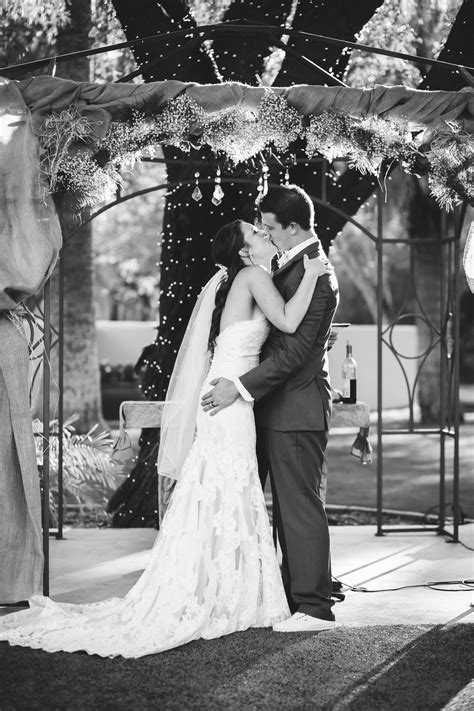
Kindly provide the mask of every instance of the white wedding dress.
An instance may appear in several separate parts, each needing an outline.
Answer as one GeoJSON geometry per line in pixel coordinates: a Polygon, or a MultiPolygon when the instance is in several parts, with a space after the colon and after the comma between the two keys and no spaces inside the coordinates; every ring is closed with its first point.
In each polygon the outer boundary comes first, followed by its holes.
{"type": "MultiPolygon", "coordinates": [[[[12,644],[42,649],[49,652],[82,650],[105,657],[119,656],[133,658],[164,651],[200,638],[210,639],[252,627],[265,627],[290,616],[281,578],[257,467],[255,426],[252,405],[239,398],[233,405],[212,416],[198,408],[196,436],[176,486],[146,567],[141,577],[125,597],[89,604],[58,603],[38,595],[30,599],[30,609],[2,617],[0,621],[0,639],[12,644]]],[[[211,367],[201,391],[210,390],[209,381],[220,376],[233,379],[258,364],[260,350],[268,334],[268,322],[261,314],[255,319],[232,324],[219,334],[211,367]]]]}

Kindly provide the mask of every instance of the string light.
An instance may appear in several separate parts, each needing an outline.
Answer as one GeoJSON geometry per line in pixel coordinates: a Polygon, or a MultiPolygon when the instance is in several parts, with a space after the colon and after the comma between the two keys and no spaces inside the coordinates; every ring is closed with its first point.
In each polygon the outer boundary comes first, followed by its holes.
{"type": "MultiPolygon", "coordinates": [[[[168,206],[170,218],[165,228],[168,235],[173,231],[177,239],[174,242],[164,235],[160,246],[164,247],[163,248],[162,260],[164,258],[165,263],[162,270],[167,272],[167,280],[177,272],[176,267],[185,262],[186,266],[187,276],[189,276],[188,269],[194,269],[198,266],[207,265],[209,258],[208,253],[203,254],[200,250],[207,249],[212,238],[211,230],[203,232],[194,232],[190,229],[186,230],[181,226],[179,215],[175,214],[184,210],[192,210],[191,215],[200,214],[194,209],[203,207],[202,192],[201,199],[196,200],[191,193],[189,197],[190,190],[188,186],[188,194],[191,204],[188,203],[182,192],[174,190],[170,191],[169,206],[168,206]],[[171,195],[177,196],[181,195],[177,201],[171,204],[171,195]],[[186,234],[181,234],[182,230],[186,234]],[[190,253],[191,248],[194,252],[190,253]]],[[[167,347],[178,342],[180,329],[184,327],[186,319],[185,316],[181,316],[185,311],[181,308],[184,304],[189,311],[189,307],[196,295],[196,291],[200,289],[198,285],[189,285],[185,283],[185,279],[173,281],[171,284],[167,284],[164,278],[163,283],[164,290],[162,295],[164,302],[169,301],[174,299],[176,304],[179,304],[178,310],[174,310],[167,320],[166,313],[163,313],[162,322],[164,328],[164,332],[173,330],[174,338],[167,338],[161,335],[157,339],[157,350],[154,356],[147,360],[147,365],[154,370],[155,374],[158,373],[162,374],[161,381],[165,381],[169,380],[170,374],[166,370],[170,371],[170,364],[172,361],[172,356],[176,353],[176,349],[168,348],[168,352],[165,352],[167,347]],[[163,360],[163,367],[161,367],[158,358],[163,360]],[[177,313],[181,314],[177,319],[176,315],[177,313]],[[171,328],[168,324],[174,324],[171,328]]],[[[159,389],[163,390],[163,382],[154,382],[146,386],[146,390],[148,394],[157,399],[163,396],[159,389]]],[[[216,62],[220,60],[224,56],[235,60],[237,54],[225,48],[224,51],[212,53],[212,60],[217,68],[216,62]]],[[[326,173],[326,175],[331,184],[336,184],[337,189],[340,193],[342,186],[336,183],[341,174],[338,171],[337,176],[332,172],[326,173]]],[[[324,50],[325,55],[324,62],[325,67],[329,61],[335,66],[332,50],[326,47],[324,50]]],[[[288,166],[286,165],[283,179],[285,184],[290,183],[290,175],[288,166]]],[[[230,194],[242,198],[245,192],[241,189],[237,190],[233,187],[230,194]]],[[[235,149],[236,141],[228,137],[223,139],[229,145],[233,143],[234,155],[238,155],[238,151],[235,149]]],[[[224,156],[222,151],[218,152],[211,148],[216,156],[224,162],[222,164],[225,171],[224,156]]],[[[199,171],[194,172],[194,188],[199,187],[199,171]]],[[[249,124],[255,128],[255,117],[248,116],[249,124]]],[[[232,204],[232,206],[226,205],[233,211],[240,209],[238,204],[232,204]]],[[[262,167],[261,185],[263,193],[264,187],[264,172],[262,167]]],[[[170,22],[178,28],[182,27],[180,23],[174,23],[173,18],[169,18],[170,22]]],[[[220,71],[224,74],[224,70],[228,71],[226,65],[223,66],[221,61],[220,71]]],[[[150,447],[153,443],[147,438],[145,446],[150,447]]],[[[224,211],[218,212],[214,210],[213,215],[219,214],[223,215],[224,211]]],[[[214,181],[214,190],[221,182],[214,181]]],[[[221,196],[220,200],[229,200],[229,197],[221,196]]],[[[178,62],[175,66],[180,67],[184,62],[178,62]]],[[[189,146],[182,149],[189,152],[189,146]]],[[[346,54],[349,50],[344,49],[342,53],[346,54]]],[[[256,7],[260,9],[261,5],[257,3],[256,7]]],[[[205,203],[205,208],[209,207],[209,203],[205,203]]],[[[193,185],[192,179],[187,183],[193,185]]],[[[308,43],[308,37],[303,40],[308,43]]],[[[220,203],[214,206],[220,208],[220,203]]],[[[230,67],[230,60],[226,64],[230,67]]],[[[228,114],[227,119],[232,119],[228,114]]],[[[313,172],[317,176],[317,170],[313,172]]],[[[330,226],[325,230],[331,230],[330,226]]],[[[235,76],[236,72],[234,69],[233,73],[235,76]]],[[[283,73],[287,73],[285,68],[283,73]]],[[[359,197],[359,202],[363,197],[359,197]]],[[[343,202],[347,199],[343,197],[343,202]]],[[[140,518],[144,521],[144,516],[140,518]]],[[[244,148],[248,149],[247,144],[244,148]]],[[[155,514],[158,512],[155,508],[155,514]]],[[[165,307],[168,308],[169,304],[165,307]]]]}

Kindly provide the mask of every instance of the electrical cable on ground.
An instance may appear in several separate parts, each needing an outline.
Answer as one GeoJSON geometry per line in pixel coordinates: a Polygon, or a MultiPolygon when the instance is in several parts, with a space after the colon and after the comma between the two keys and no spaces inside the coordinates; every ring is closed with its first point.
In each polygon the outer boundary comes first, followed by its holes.
{"type": "Polygon", "coordinates": [[[370,589],[360,586],[353,586],[341,580],[333,575],[333,579],[349,590],[355,592],[373,593],[398,591],[406,589],[421,588],[425,588],[439,591],[452,592],[465,592],[468,590],[474,590],[474,579],[455,580],[443,581],[427,581],[422,583],[391,588],[374,589],[370,589]],[[454,585],[465,586],[457,589],[438,587],[442,585],[454,585]]]}

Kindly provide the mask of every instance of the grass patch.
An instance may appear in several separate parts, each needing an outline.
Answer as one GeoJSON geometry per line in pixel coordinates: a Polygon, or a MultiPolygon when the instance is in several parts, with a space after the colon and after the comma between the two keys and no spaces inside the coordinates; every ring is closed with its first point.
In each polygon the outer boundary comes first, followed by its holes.
{"type": "Polygon", "coordinates": [[[227,709],[335,709],[399,711],[442,708],[468,684],[471,678],[474,625],[459,624],[450,626],[377,626],[362,628],[338,628],[330,632],[285,634],[256,629],[209,641],[200,640],[171,651],[134,660],[97,658],[83,653],[49,653],[0,644],[0,666],[3,678],[0,693],[0,708],[4,711],[37,710],[99,711],[169,709],[204,709],[208,711],[227,709]]]}

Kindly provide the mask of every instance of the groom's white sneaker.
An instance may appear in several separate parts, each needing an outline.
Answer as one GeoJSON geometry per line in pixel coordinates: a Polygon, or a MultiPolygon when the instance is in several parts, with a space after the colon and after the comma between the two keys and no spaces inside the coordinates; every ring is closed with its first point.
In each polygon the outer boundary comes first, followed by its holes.
{"type": "Polygon", "coordinates": [[[289,618],[281,622],[275,623],[273,626],[273,631],[280,632],[313,632],[332,629],[336,626],[336,622],[316,618],[301,612],[296,612],[289,618]]]}

